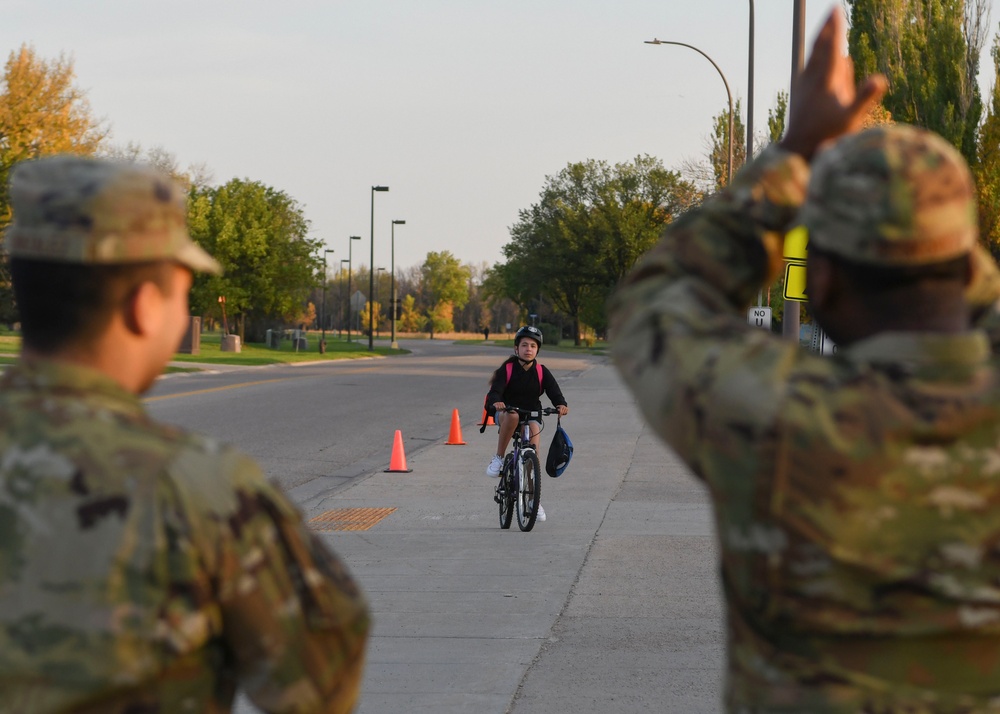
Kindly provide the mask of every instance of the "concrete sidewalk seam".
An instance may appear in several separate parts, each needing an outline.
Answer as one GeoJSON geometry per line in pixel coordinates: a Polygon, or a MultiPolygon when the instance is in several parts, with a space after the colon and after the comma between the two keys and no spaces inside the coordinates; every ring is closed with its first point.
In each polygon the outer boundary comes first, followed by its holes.
{"type": "Polygon", "coordinates": [[[548,636],[542,638],[542,644],[523,673],[505,714],[510,714],[521,696],[526,681],[535,665],[548,650],[552,641],[551,632],[558,626],[574,596],[582,574],[588,564],[592,550],[610,511],[611,507],[621,490],[630,470],[639,441],[646,428],[645,423],[632,441],[628,461],[629,467],[624,470],[613,495],[607,504],[602,515],[601,520],[589,542],[572,584],[568,590],[561,607],[554,619],[548,636]]]}

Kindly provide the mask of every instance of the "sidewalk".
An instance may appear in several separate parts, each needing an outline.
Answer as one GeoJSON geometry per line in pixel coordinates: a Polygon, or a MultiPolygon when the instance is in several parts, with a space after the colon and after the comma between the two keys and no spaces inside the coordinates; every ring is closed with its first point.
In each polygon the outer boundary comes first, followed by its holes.
{"type": "MultiPolygon", "coordinates": [[[[549,519],[530,532],[500,531],[492,491],[496,482],[483,474],[496,440],[493,428],[481,436],[472,424],[479,415],[463,414],[465,446],[433,445],[407,460],[414,473],[377,473],[332,495],[292,491],[309,518],[332,509],[397,509],[366,530],[323,533],[325,540],[346,559],[371,601],[375,622],[359,711],[363,714],[402,712],[520,713],[719,712],[724,635],[709,506],[704,491],[645,427],[612,368],[603,364],[561,383],[573,407],[564,424],[577,447],[572,464],[561,479],[544,478],[541,498],[549,519]]],[[[392,434],[385,434],[387,467],[392,434]]],[[[550,431],[541,438],[547,448],[550,431]]]]}

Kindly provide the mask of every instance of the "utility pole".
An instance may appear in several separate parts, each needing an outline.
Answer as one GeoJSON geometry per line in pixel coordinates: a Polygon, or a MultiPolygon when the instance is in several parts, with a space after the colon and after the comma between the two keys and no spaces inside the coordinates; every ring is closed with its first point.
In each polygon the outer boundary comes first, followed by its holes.
{"type": "MultiPolygon", "coordinates": [[[[805,11],[805,0],[794,0],[793,11],[792,56],[792,66],[789,105],[794,101],[794,93],[796,89],[796,82],[804,67],[805,11]]],[[[784,338],[797,342],[799,341],[800,323],[801,318],[800,303],[796,301],[784,300],[784,316],[782,322],[782,334],[784,338]]]]}

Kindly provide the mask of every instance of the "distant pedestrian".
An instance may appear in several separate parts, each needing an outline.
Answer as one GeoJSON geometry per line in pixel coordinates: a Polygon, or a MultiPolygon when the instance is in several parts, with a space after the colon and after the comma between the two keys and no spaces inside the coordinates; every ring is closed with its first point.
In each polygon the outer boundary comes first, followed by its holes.
{"type": "Polygon", "coordinates": [[[138,396],[149,388],[173,354],[187,325],[192,271],[219,273],[221,266],[187,236],[185,192],[159,172],[137,165],[68,156],[23,163],[14,169],[10,190],[14,218],[4,237],[24,333],[21,360],[0,379],[0,699],[0,712],[42,714],[49,712],[229,712],[238,686],[265,712],[349,712],[357,701],[369,621],[366,604],[343,564],[307,529],[296,509],[249,458],[211,440],[151,420],[138,396]]]}
{"type": "Polygon", "coordinates": [[[485,326],[483,330],[484,337],[484,341],[488,341],[489,339],[490,331],[488,326],[485,326]]]}
{"type": "Polygon", "coordinates": [[[714,501],[728,629],[727,711],[841,714],[864,712],[980,713],[1000,711],[1000,366],[989,345],[998,343],[998,269],[977,241],[977,200],[970,171],[959,153],[937,134],[899,124],[856,132],[887,86],[884,77],[871,77],[855,89],[853,67],[844,49],[845,21],[838,7],[821,30],[807,65],[793,92],[785,137],[746,166],[728,187],[666,228],[663,239],[639,263],[613,301],[614,358],[651,426],[705,482],[714,501]],[[826,358],[746,324],[746,308],[782,263],[781,235],[801,223],[809,232],[807,282],[811,313],[840,349],[826,358]]]}

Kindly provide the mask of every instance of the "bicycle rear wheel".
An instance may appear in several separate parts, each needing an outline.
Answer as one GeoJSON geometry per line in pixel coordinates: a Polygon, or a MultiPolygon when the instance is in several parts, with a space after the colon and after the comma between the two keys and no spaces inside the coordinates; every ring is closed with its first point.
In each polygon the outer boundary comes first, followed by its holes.
{"type": "Polygon", "coordinates": [[[501,472],[500,481],[497,487],[497,491],[499,507],[499,519],[501,529],[509,529],[512,522],[516,489],[512,455],[508,454],[505,459],[501,472]]]}
{"type": "Polygon", "coordinates": [[[517,517],[519,528],[523,531],[530,531],[536,522],[538,507],[540,500],[540,470],[538,457],[533,450],[527,450],[522,453],[522,458],[519,465],[516,504],[517,517]]]}

